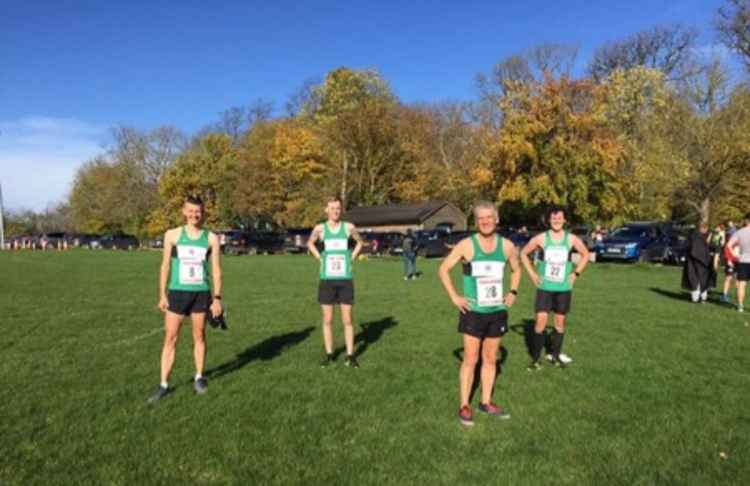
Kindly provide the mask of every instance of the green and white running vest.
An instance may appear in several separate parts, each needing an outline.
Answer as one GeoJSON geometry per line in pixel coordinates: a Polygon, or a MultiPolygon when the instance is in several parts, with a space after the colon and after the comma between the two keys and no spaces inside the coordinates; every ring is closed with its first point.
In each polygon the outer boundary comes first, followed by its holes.
{"type": "Polygon", "coordinates": [[[324,250],[321,255],[320,280],[348,280],[352,279],[351,257],[351,251],[349,249],[345,223],[341,221],[338,228],[335,232],[329,229],[327,223],[323,223],[323,240],[324,250]]]}
{"type": "Polygon", "coordinates": [[[544,260],[539,263],[538,272],[543,281],[539,288],[546,291],[559,292],[570,291],[572,287],[569,281],[569,277],[573,270],[573,265],[570,259],[570,254],[571,244],[569,240],[569,233],[565,231],[562,241],[558,242],[553,241],[551,235],[551,231],[545,232],[544,251],[544,260]]]}
{"type": "Polygon", "coordinates": [[[208,263],[208,258],[210,254],[210,248],[208,238],[208,231],[202,230],[200,236],[196,239],[190,239],[184,226],[182,227],[178,240],[172,251],[169,286],[168,290],[191,291],[210,291],[209,279],[210,273],[208,263]]]}
{"type": "Polygon", "coordinates": [[[496,249],[490,253],[485,253],[479,243],[478,237],[475,233],[471,238],[473,249],[473,257],[471,261],[464,264],[463,289],[464,295],[469,301],[471,311],[479,313],[490,313],[508,309],[504,302],[503,283],[506,258],[504,254],[502,238],[496,235],[496,249]]]}

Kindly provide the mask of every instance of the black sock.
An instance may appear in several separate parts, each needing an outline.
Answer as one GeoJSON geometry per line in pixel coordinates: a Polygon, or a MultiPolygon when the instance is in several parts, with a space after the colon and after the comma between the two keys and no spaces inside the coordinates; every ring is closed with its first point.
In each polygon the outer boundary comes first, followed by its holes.
{"type": "Polygon", "coordinates": [[[539,361],[542,349],[544,348],[545,334],[543,333],[538,333],[534,332],[532,338],[532,350],[531,348],[532,360],[535,362],[539,361]]]}
{"type": "Polygon", "coordinates": [[[564,333],[560,333],[556,330],[553,330],[552,337],[551,337],[553,356],[558,359],[561,352],[563,343],[564,333]]]}

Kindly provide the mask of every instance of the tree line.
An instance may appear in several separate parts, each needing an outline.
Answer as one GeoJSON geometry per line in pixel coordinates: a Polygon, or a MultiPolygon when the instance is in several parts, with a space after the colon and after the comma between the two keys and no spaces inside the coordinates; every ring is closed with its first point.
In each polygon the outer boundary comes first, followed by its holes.
{"type": "MultiPolygon", "coordinates": [[[[552,204],[564,207],[574,222],[613,224],[632,219],[721,220],[737,218],[746,212],[750,185],[750,88],[746,82],[732,82],[721,56],[700,55],[697,30],[680,25],[654,27],[597,48],[584,73],[574,74],[579,50],[569,45],[546,43],[501,60],[487,72],[476,75],[477,96],[474,100],[408,104],[398,99],[385,78],[374,70],[335,69],[318,81],[308,81],[286,102],[284,114],[274,116],[273,104],[263,100],[221,112],[219,120],[189,137],[170,125],[147,131],[129,127],[114,128],[112,147],[78,169],[67,201],[43,214],[26,212],[10,215],[8,233],[29,231],[46,225],[85,233],[124,232],[144,237],[157,235],[180,221],[179,209],[186,194],[199,194],[206,203],[209,227],[247,227],[268,221],[286,227],[311,225],[320,219],[320,203],[326,195],[337,194],[347,207],[444,199],[467,211],[477,198],[498,202],[505,221],[532,223],[552,204]]],[[[730,0],[717,13],[714,27],[722,44],[750,70],[750,0],[730,0]]]]}

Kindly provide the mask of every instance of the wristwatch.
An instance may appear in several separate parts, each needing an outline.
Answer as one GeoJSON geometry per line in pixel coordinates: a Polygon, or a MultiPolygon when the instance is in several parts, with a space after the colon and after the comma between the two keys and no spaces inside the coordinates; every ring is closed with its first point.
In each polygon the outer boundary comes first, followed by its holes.
{"type": "Polygon", "coordinates": [[[509,292],[515,296],[519,295],[518,294],[518,291],[515,289],[511,289],[509,292]]]}
{"type": "Polygon", "coordinates": [[[222,299],[221,295],[215,295],[214,294],[213,299],[217,300],[221,300],[222,299]]]}
{"type": "Polygon", "coordinates": [[[577,276],[575,277],[580,277],[580,272],[576,271],[574,271],[574,274],[577,276]]]}

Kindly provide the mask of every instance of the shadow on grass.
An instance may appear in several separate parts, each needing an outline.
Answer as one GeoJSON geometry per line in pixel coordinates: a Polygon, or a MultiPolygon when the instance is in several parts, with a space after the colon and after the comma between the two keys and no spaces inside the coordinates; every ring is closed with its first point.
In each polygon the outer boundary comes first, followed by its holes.
{"type": "MultiPolygon", "coordinates": [[[[385,331],[399,324],[392,316],[389,316],[378,320],[366,322],[360,325],[361,329],[355,336],[354,342],[355,348],[355,358],[364,354],[370,346],[380,340],[385,331]]],[[[346,350],[342,347],[335,350],[334,359],[346,350]]]]}
{"type": "Polygon", "coordinates": [[[690,302],[689,295],[685,292],[676,292],[659,288],[653,287],[648,288],[650,291],[665,297],[685,302],[690,302]]]}
{"type": "MultiPolygon", "coordinates": [[[[480,351],[480,358],[477,363],[474,370],[474,377],[470,393],[469,400],[472,401],[476,391],[479,387],[481,383],[481,369],[482,363],[480,351]]],[[[507,361],[509,354],[507,348],[501,345],[499,349],[499,358],[496,362],[496,377],[502,374],[502,366],[507,361]]],[[[461,365],[463,359],[463,347],[459,347],[453,351],[453,355],[461,365]]],[[[494,394],[494,382],[493,384],[493,396],[494,394]]]]}
{"type": "Polygon", "coordinates": [[[236,355],[236,358],[206,371],[206,377],[216,379],[233,372],[237,371],[248,364],[256,360],[265,361],[269,361],[279,356],[285,350],[300,343],[309,337],[314,328],[311,326],[299,331],[292,332],[270,337],[248,348],[242,352],[236,355]]]}
{"type": "MultiPolygon", "coordinates": [[[[688,303],[692,303],[689,292],[685,291],[676,292],[654,287],[650,287],[649,290],[657,294],[673,299],[688,303]]],[[[706,302],[724,307],[728,306],[732,305],[722,302],[720,298],[722,294],[719,292],[711,289],[708,293],[708,298],[706,302]]]]}

